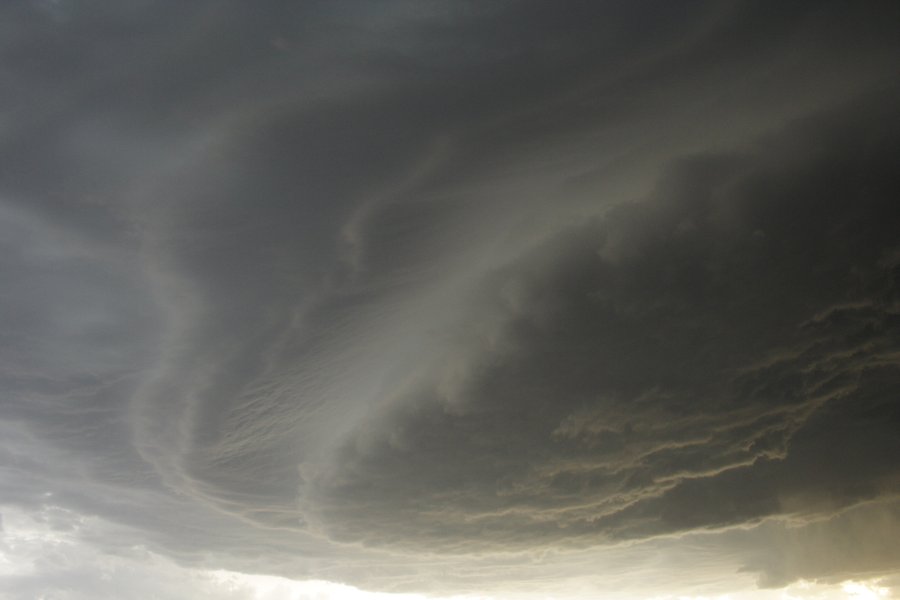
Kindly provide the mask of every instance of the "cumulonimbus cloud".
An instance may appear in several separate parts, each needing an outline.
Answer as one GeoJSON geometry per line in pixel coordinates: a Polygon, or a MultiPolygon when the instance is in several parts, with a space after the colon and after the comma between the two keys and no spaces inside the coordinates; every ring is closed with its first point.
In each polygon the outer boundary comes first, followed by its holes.
{"type": "MultiPolygon", "coordinates": [[[[20,597],[80,585],[86,595],[111,594],[100,571],[143,557],[134,544],[179,563],[162,568],[175,579],[198,568],[327,579],[382,589],[492,593],[585,588],[645,597],[735,575],[776,587],[796,579],[873,576],[898,569],[889,541],[897,528],[897,175],[896,2],[593,2],[394,0],[379,2],[94,2],[14,0],[0,8],[0,387],[0,504],[40,522],[58,514],[85,524],[54,559],[20,559],[20,597]]],[[[54,543],[54,523],[29,548],[35,557],[54,543]]]]}
{"type": "Polygon", "coordinates": [[[649,198],[617,207],[604,217],[557,236],[485,281],[479,311],[460,335],[461,360],[448,356],[447,367],[423,375],[415,388],[378,413],[344,447],[314,487],[308,501],[325,531],[340,540],[464,552],[571,542],[581,545],[748,524],[772,517],[817,518],[860,502],[896,493],[896,405],[900,253],[896,237],[898,179],[891,158],[900,136],[891,111],[897,95],[891,90],[842,111],[800,122],[738,154],[691,157],[675,163],[649,198]]]}

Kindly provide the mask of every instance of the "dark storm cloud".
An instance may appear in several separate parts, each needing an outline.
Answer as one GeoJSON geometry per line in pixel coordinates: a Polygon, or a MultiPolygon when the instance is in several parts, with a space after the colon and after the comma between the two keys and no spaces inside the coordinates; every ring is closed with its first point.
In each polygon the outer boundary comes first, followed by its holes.
{"type": "Polygon", "coordinates": [[[604,218],[561,235],[486,281],[486,317],[473,325],[451,367],[431,374],[406,398],[369,422],[344,448],[315,499],[325,530],[342,539],[465,550],[549,544],[568,539],[591,543],[746,524],[774,515],[813,519],[896,491],[898,347],[898,196],[900,185],[895,168],[900,132],[893,88],[836,113],[799,122],[739,154],[692,157],[675,163],[649,199],[617,207],[604,218]]]}
{"type": "MultiPolygon", "coordinates": [[[[249,400],[242,393],[296,368],[324,336],[354,325],[362,306],[371,305],[386,291],[405,291],[435,244],[443,251],[463,225],[488,208],[446,201],[453,180],[466,184],[477,179],[475,165],[493,154],[509,155],[517,140],[482,141],[501,111],[538,106],[561,84],[572,86],[591,75],[576,68],[597,43],[610,44],[610,63],[645,51],[653,37],[622,38],[640,16],[629,10],[607,12],[609,38],[599,42],[589,28],[575,30],[579,58],[565,77],[550,65],[527,69],[529,48],[506,44],[487,35],[502,20],[511,20],[501,31],[533,28],[553,13],[536,6],[514,6],[509,13],[410,12],[410,4],[392,5],[384,22],[375,20],[373,35],[383,26],[397,36],[387,45],[366,33],[353,40],[370,54],[333,58],[362,82],[333,101],[321,102],[318,91],[281,89],[275,97],[245,108],[237,99],[226,97],[224,124],[215,124],[209,149],[186,159],[140,193],[150,199],[133,208],[138,226],[149,232],[143,247],[153,265],[177,292],[160,294],[170,310],[180,314],[175,353],[164,354],[160,377],[167,383],[140,395],[137,412],[139,444],[148,455],[183,446],[176,468],[201,488],[238,509],[248,494],[274,504],[268,508],[250,505],[254,515],[281,514],[278,525],[298,522],[290,509],[298,483],[292,438],[297,436],[296,391],[249,400]],[[434,41],[458,44],[460,32],[473,37],[471,54],[443,66],[446,75],[436,80],[416,73],[444,53],[408,53],[406,46],[416,47],[424,29],[434,28],[434,41]],[[441,156],[441,139],[450,135],[448,157],[441,156]],[[244,482],[250,469],[255,472],[251,493],[244,482]],[[300,319],[299,333],[284,328],[300,319]],[[367,72],[379,75],[375,83],[367,84],[367,72]],[[253,420],[245,419],[249,404],[253,420]]],[[[339,5],[308,15],[326,31],[337,35],[366,15],[343,14],[339,5]]],[[[315,84],[320,68],[298,59],[281,65],[276,51],[274,70],[315,84]]],[[[699,19],[705,12],[700,4],[671,21],[660,16],[657,26],[666,29],[665,46],[682,35],[679,19],[699,19]]],[[[537,35],[553,40],[577,22],[577,14],[554,18],[537,35]]],[[[242,24],[242,35],[256,34],[260,43],[277,32],[274,22],[242,24]]],[[[573,57],[564,54],[558,61],[569,65],[573,57]]],[[[298,56],[310,42],[302,36],[298,56]]],[[[221,18],[239,23],[240,14],[221,18]]]]}
{"type": "MultiPolygon", "coordinates": [[[[890,2],[570,2],[335,1],[97,2],[12,0],[0,7],[0,311],[1,502],[38,515],[60,509],[116,524],[81,543],[103,556],[135,541],[188,565],[357,581],[392,589],[497,590],[526,574],[507,557],[472,565],[489,550],[547,553],[791,517],[804,525],[895,491],[897,344],[896,156],[895,77],[897,6],[890,2]],[[391,555],[425,547],[444,556],[391,555]]],[[[825,559],[778,572],[745,551],[768,543],[793,556],[810,536],[742,539],[738,563],[776,583],[835,570],[825,559]]],[[[531,583],[551,586],[567,559],[549,559],[531,583]]],[[[59,576],[60,586],[78,585],[80,562],[59,576]]],[[[39,575],[20,582],[26,596],[39,588],[39,575]]],[[[628,564],[616,547],[607,560],[628,564]]],[[[103,585],[86,577],[83,593],[103,585]]]]}

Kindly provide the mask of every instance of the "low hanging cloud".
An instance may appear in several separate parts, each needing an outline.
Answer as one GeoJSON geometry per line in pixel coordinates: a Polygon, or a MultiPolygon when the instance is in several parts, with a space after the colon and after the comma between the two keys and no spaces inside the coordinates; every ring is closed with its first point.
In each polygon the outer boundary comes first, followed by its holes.
{"type": "Polygon", "coordinates": [[[689,157],[674,163],[649,198],[617,207],[601,218],[559,234],[483,282],[474,321],[463,320],[454,353],[371,417],[312,485],[306,501],[322,529],[337,540],[468,552],[565,544],[588,545],[756,523],[771,516],[813,521],[861,502],[897,495],[897,421],[900,247],[896,237],[898,179],[893,161],[900,135],[893,111],[897,92],[891,89],[841,111],[801,121],[739,153],[689,157]]]}
{"type": "Polygon", "coordinates": [[[0,567],[14,574],[2,592],[25,598],[71,590],[75,597],[112,597],[131,580],[135,595],[253,597],[252,574],[347,583],[368,589],[415,593],[632,598],[678,594],[711,596],[810,579],[829,583],[895,573],[898,491],[898,227],[897,2],[638,1],[629,3],[435,0],[244,2],[10,0],[0,10],[0,391],[0,501],[7,541],[0,545],[0,567]],[[233,590],[211,575],[222,569],[238,579],[233,590]]]}

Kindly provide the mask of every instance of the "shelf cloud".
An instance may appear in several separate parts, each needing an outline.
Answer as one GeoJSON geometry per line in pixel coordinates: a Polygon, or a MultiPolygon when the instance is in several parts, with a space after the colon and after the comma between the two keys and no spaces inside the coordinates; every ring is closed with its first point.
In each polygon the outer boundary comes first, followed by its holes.
{"type": "Polygon", "coordinates": [[[620,598],[715,597],[762,600],[784,594],[900,594],[900,276],[899,8],[893,2],[452,2],[443,0],[215,2],[16,0],[0,8],[0,349],[0,593],[9,598],[318,598],[620,598]]]}

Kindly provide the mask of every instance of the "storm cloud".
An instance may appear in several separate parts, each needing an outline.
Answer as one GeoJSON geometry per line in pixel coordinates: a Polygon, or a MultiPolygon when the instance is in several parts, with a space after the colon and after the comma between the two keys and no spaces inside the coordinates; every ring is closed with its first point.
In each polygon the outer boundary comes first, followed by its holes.
{"type": "Polygon", "coordinates": [[[755,593],[811,580],[826,585],[880,577],[892,588],[900,565],[894,537],[900,526],[900,174],[899,9],[894,2],[499,2],[391,1],[218,2],[15,0],[0,8],[0,418],[0,504],[4,517],[3,593],[21,599],[68,590],[80,597],[176,597],[289,597],[320,593],[288,582],[321,580],[379,591],[516,598],[553,593],[575,598],[755,593]]]}
{"type": "Polygon", "coordinates": [[[900,187],[893,158],[900,142],[893,113],[898,98],[893,90],[845,111],[800,122],[738,154],[690,157],[674,163],[649,198],[614,207],[605,216],[555,236],[510,265],[487,276],[475,301],[485,316],[464,326],[452,354],[406,393],[372,416],[342,449],[324,480],[323,520],[349,537],[455,547],[550,543],[572,538],[586,543],[744,524],[769,517],[815,518],[863,501],[898,493],[892,456],[897,456],[898,257],[896,200],[900,187]]]}

